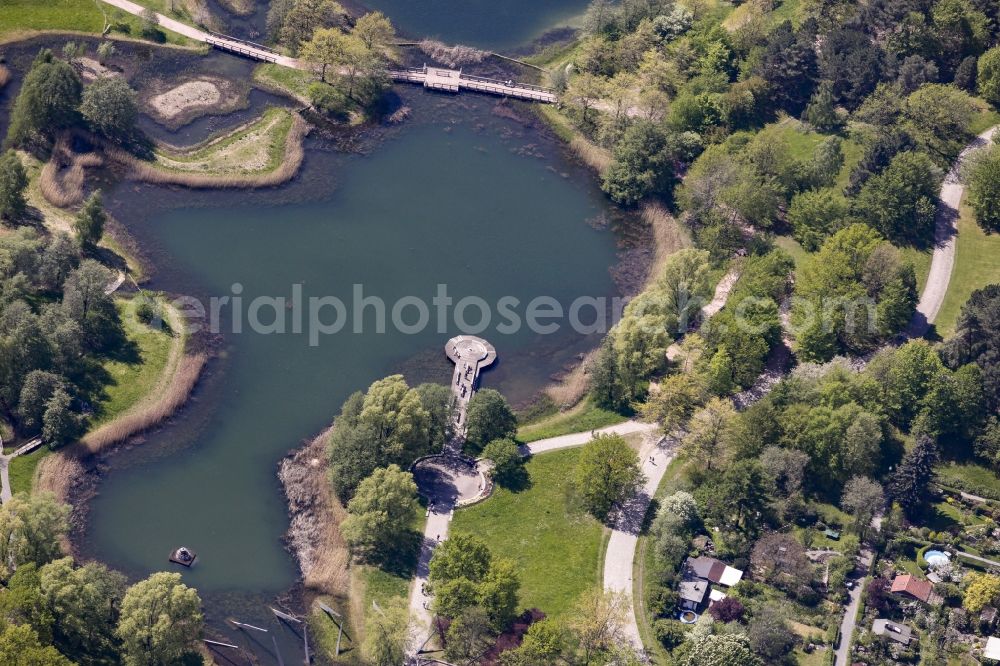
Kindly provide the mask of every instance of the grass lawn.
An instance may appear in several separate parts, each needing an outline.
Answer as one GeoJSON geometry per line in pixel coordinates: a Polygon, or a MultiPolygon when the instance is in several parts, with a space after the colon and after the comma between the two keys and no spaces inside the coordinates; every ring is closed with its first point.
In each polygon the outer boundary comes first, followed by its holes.
{"type": "Polygon", "coordinates": [[[922,291],[926,283],[929,273],[932,256],[932,251],[930,248],[926,249],[919,249],[911,247],[900,247],[903,259],[913,263],[917,284],[917,290],[918,294],[922,291]]]}
{"type": "Polygon", "coordinates": [[[972,210],[963,199],[958,227],[959,231],[956,243],[956,259],[948,290],[935,323],[938,333],[945,338],[953,332],[962,306],[975,290],[988,284],[1000,282],[1000,263],[997,259],[1000,255],[1000,234],[986,234],[975,221],[972,210]]]}
{"type": "Polygon", "coordinates": [[[117,303],[127,338],[135,345],[135,357],[120,359],[109,359],[102,364],[109,377],[109,383],[105,386],[103,399],[96,405],[97,412],[91,422],[93,428],[112,420],[147,396],[160,378],[166,365],[174,338],[164,330],[156,330],[140,322],[136,316],[136,299],[119,299],[117,303]]]}
{"type": "Polygon", "coordinates": [[[790,236],[776,236],[774,240],[776,245],[790,255],[795,263],[795,267],[798,268],[810,254],[797,240],[790,236]]]}
{"type": "Polygon", "coordinates": [[[253,71],[253,81],[267,87],[288,93],[293,97],[305,102],[309,99],[308,88],[317,81],[317,76],[311,72],[299,70],[295,70],[272,63],[266,63],[257,66],[253,71]]]}
{"type": "MultiPolygon", "coordinates": [[[[141,29],[141,22],[139,18],[93,0],[3,0],[0,16],[0,40],[16,36],[19,32],[27,30],[65,30],[86,32],[99,34],[103,30],[105,18],[100,8],[104,8],[113,23],[123,23],[129,26],[129,36],[139,36],[141,29]]],[[[190,40],[164,29],[168,43],[181,44],[191,44],[190,40]]]]}
{"type": "Polygon", "coordinates": [[[453,533],[473,534],[485,540],[495,556],[509,557],[517,562],[521,580],[520,608],[540,608],[551,617],[563,616],[585,590],[600,583],[603,565],[602,556],[607,530],[595,519],[576,507],[572,498],[571,473],[580,454],[579,448],[542,454],[529,460],[526,469],[531,482],[530,488],[517,492],[498,488],[491,498],[480,504],[456,511],[451,528],[453,533]]]}
{"type": "MultiPolygon", "coordinates": [[[[792,118],[785,118],[777,122],[767,125],[760,131],[760,135],[777,139],[783,139],[788,145],[792,157],[806,164],[810,163],[816,147],[831,135],[819,133],[809,129],[808,125],[792,118]]],[[[848,185],[851,172],[861,159],[864,149],[852,139],[844,137],[842,143],[842,149],[844,157],[844,164],[833,187],[841,190],[848,185]]]]}
{"type": "Polygon", "coordinates": [[[43,446],[32,453],[14,458],[9,465],[9,476],[11,484],[11,491],[14,493],[31,491],[35,469],[41,460],[52,451],[47,447],[43,446]]]}
{"type": "Polygon", "coordinates": [[[518,429],[517,440],[524,442],[529,442],[561,435],[592,430],[624,421],[626,417],[614,412],[603,409],[597,406],[588,398],[567,411],[552,414],[518,429]]]}
{"type": "Polygon", "coordinates": [[[278,169],[285,157],[287,139],[293,124],[293,114],[284,108],[269,108],[256,120],[229,133],[213,138],[196,148],[177,151],[161,148],[156,151],[156,166],[167,170],[203,174],[229,174],[266,173],[278,169]]]}
{"type": "Polygon", "coordinates": [[[936,470],[939,481],[946,486],[991,499],[1000,499],[1000,477],[984,466],[969,463],[965,464],[957,464],[953,463],[939,466],[936,470]]]}

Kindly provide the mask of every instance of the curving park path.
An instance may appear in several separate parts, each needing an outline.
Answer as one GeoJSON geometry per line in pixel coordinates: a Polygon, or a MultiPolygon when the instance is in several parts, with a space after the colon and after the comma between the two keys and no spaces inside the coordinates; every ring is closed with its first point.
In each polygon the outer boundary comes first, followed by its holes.
{"type": "MultiPolygon", "coordinates": [[[[42,439],[39,437],[31,440],[10,454],[8,455],[0,455],[0,485],[0,503],[7,503],[12,497],[12,490],[9,478],[9,465],[12,459],[21,455],[31,453],[42,445],[42,439]]],[[[2,438],[0,438],[0,447],[2,447],[2,438]]]]}
{"type": "MultiPolygon", "coordinates": [[[[155,13],[160,26],[190,39],[215,46],[221,49],[240,54],[260,61],[273,62],[288,67],[298,69],[305,69],[304,65],[294,58],[282,55],[264,47],[224,36],[210,33],[159,13],[155,13]]],[[[140,16],[148,9],[129,0],[100,0],[105,3],[133,15],[140,16]]]]}
{"type": "Polygon", "coordinates": [[[907,331],[908,337],[920,337],[925,334],[938,315],[947,293],[956,258],[957,225],[960,205],[965,187],[961,180],[961,173],[969,158],[974,152],[990,143],[1000,126],[994,126],[979,135],[963,149],[946,175],[940,191],[938,212],[935,233],[935,243],[930,270],[914,316],[907,331]]]}

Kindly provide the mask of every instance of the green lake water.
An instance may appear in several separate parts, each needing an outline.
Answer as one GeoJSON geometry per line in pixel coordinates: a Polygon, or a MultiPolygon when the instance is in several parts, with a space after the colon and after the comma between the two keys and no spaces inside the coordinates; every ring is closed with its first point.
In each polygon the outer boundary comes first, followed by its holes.
{"type": "Polygon", "coordinates": [[[485,49],[503,50],[524,45],[536,39],[555,26],[563,25],[584,12],[588,4],[587,0],[420,0],[360,0],[364,6],[379,10],[388,15],[402,34],[418,38],[427,37],[439,39],[449,44],[463,44],[485,49]]]}
{"type": "MultiPolygon", "coordinates": [[[[594,222],[612,215],[591,176],[565,159],[562,147],[536,129],[491,113],[495,100],[477,97],[451,98],[411,90],[412,119],[377,142],[369,155],[343,155],[312,139],[302,175],[286,187],[257,192],[194,192],[121,183],[107,191],[106,202],[151,258],[156,272],[150,287],[204,298],[230,294],[239,282],[245,302],[258,295],[290,297],[294,284],[302,285],[304,298],[333,295],[350,305],[354,283],[390,304],[402,296],[417,296],[429,303],[441,283],[455,300],[476,295],[491,303],[510,295],[524,303],[537,296],[551,296],[565,305],[578,296],[610,297],[617,294],[609,269],[617,263],[616,234],[594,222]]],[[[343,332],[310,345],[307,335],[221,334],[222,353],[180,417],[127,454],[114,457],[90,506],[88,525],[80,545],[83,552],[137,577],[168,567],[165,556],[182,544],[198,552],[198,565],[181,573],[204,597],[211,622],[235,615],[246,621],[267,619],[264,603],[293,586],[299,573],[281,540],[288,525],[285,502],[275,475],[277,460],[328,424],[348,394],[391,372],[403,372],[410,382],[449,382],[451,368],[442,351],[445,340],[460,332],[449,317],[448,330],[438,333],[434,314],[429,330],[415,334],[373,332],[374,315],[368,313],[363,333],[343,332]]],[[[550,335],[497,332],[496,322],[482,334],[497,346],[500,362],[482,380],[523,403],[600,338],[563,331],[550,335]]]]}

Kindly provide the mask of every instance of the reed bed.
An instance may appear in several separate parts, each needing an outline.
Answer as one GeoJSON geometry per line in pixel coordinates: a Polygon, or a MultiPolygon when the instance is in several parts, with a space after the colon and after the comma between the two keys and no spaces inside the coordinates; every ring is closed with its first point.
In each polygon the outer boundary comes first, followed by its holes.
{"type": "Polygon", "coordinates": [[[571,149],[582,159],[585,164],[599,173],[602,174],[608,169],[612,161],[612,156],[610,151],[593,143],[577,133],[573,137],[570,142],[571,149]]]}
{"type": "Polygon", "coordinates": [[[180,171],[162,168],[152,162],[141,160],[120,148],[106,144],[104,150],[108,158],[128,168],[130,177],[140,181],[157,184],[179,185],[194,188],[207,189],[268,187],[281,184],[290,180],[297,174],[304,158],[303,140],[310,128],[307,122],[296,115],[286,137],[284,156],[278,167],[271,171],[252,174],[211,174],[180,171]]]}
{"type": "Polygon", "coordinates": [[[46,201],[59,208],[67,208],[82,203],[84,196],[84,183],[87,169],[101,166],[104,160],[97,153],[75,153],[70,147],[68,137],[61,137],[56,143],[50,159],[42,168],[39,179],[39,188],[46,201]]]}
{"type": "Polygon", "coordinates": [[[87,467],[82,463],[80,452],[69,448],[44,457],[39,463],[34,476],[32,488],[34,492],[52,492],[60,502],[68,503],[70,493],[75,484],[85,476],[87,467]]]}
{"type": "Polygon", "coordinates": [[[12,78],[12,74],[10,70],[4,65],[0,63],[0,90],[4,87],[10,82],[12,78]]]}
{"type": "Polygon", "coordinates": [[[654,243],[655,253],[654,264],[651,271],[651,277],[655,279],[660,275],[663,266],[669,256],[678,251],[691,246],[692,242],[688,231],[661,203],[646,203],[641,206],[641,215],[644,222],[650,226],[654,243]]]}
{"type": "Polygon", "coordinates": [[[342,598],[347,597],[350,591],[350,551],[339,531],[339,526],[346,516],[346,510],[333,494],[328,480],[325,449],[329,433],[328,429],[315,438],[306,446],[296,451],[280,463],[278,476],[284,487],[291,519],[286,541],[298,560],[305,586],[312,590],[342,598]]]}
{"type": "Polygon", "coordinates": [[[118,418],[85,435],[81,442],[82,448],[92,454],[100,452],[120,443],[161,423],[177,411],[187,400],[194,388],[207,360],[206,354],[201,353],[182,356],[170,376],[168,383],[163,387],[158,386],[153,400],[142,403],[127,411],[118,418]]]}
{"type": "Polygon", "coordinates": [[[488,57],[490,53],[473,47],[461,45],[450,46],[436,40],[426,39],[417,43],[418,48],[431,59],[453,68],[466,64],[480,63],[488,57]]]}

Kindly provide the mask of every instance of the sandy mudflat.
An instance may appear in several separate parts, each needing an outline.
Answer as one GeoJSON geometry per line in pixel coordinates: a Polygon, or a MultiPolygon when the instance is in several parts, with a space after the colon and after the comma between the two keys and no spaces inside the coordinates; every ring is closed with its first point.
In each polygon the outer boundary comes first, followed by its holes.
{"type": "Polygon", "coordinates": [[[183,83],[163,93],[154,96],[149,99],[149,103],[156,114],[170,121],[185,113],[197,108],[211,107],[219,103],[223,96],[219,87],[215,82],[208,80],[196,80],[183,83]]]}

